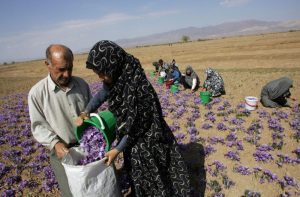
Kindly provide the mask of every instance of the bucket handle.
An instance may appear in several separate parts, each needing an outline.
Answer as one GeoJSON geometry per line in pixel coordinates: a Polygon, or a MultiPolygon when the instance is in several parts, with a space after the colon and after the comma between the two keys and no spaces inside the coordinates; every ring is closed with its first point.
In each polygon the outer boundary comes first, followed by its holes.
{"type": "Polygon", "coordinates": [[[246,104],[247,105],[251,107],[257,107],[258,105],[257,104],[255,105],[249,104],[247,101],[246,104]]]}
{"type": "Polygon", "coordinates": [[[96,117],[99,121],[100,122],[101,130],[104,130],[105,128],[105,127],[101,118],[97,113],[90,113],[90,117],[96,117]]]}

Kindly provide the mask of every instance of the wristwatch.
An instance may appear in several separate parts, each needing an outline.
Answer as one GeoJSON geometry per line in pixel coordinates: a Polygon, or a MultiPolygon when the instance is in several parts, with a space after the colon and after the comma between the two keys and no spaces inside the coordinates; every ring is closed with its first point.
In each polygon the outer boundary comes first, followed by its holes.
{"type": "Polygon", "coordinates": [[[85,112],[81,112],[80,115],[81,118],[83,119],[87,118],[91,118],[90,117],[89,113],[85,112]]]}

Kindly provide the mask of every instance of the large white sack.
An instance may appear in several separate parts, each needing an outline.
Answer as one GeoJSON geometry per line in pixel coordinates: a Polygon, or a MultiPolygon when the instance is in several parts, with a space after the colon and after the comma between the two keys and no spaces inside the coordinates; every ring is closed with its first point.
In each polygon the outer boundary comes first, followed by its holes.
{"type": "Polygon", "coordinates": [[[106,158],[101,160],[90,163],[86,165],[76,165],[79,161],[81,159],[85,156],[82,150],[78,147],[74,147],[69,149],[69,153],[62,159],[62,165],[64,166],[68,180],[69,185],[72,193],[74,197],[117,197],[122,196],[117,182],[117,177],[116,177],[114,165],[107,166],[105,163],[106,158]]]}

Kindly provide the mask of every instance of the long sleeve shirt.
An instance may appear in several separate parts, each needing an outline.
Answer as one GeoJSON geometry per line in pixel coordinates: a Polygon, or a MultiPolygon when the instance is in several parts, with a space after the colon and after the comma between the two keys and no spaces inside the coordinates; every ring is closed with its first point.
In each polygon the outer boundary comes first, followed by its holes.
{"type": "Polygon", "coordinates": [[[38,142],[52,150],[54,146],[57,142],[62,142],[67,144],[76,143],[77,141],[74,132],[74,120],[85,107],[88,103],[91,97],[89,86],[84,80],[78,77],[72,77],[67,89],[64,91],[55,84],[49,74],[48,77],[44,78],[31,88],[28,97],[29,112],[31,123],[31,128],[33,136],[38,142]]]}

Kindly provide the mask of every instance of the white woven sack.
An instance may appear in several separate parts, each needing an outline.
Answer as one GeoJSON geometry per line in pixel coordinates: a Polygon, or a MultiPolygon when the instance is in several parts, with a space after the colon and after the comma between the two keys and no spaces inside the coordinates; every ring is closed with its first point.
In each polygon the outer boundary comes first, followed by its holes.
{"type": "Polygon", "coordinates": [[[116,177],[114,165],[107,166],[105,163],[106,158],[101,160],[90,163],[86,165],[76,165],[80,159],[85,156],[81,149],[78,147],[74,147],[69,149],[69,153],[62,159],[62,165],[64,166],[68,180],[69,185],[72,193],[74,197],[117,197],[122,196],[117,182],[117,177],[116,177]]]}

